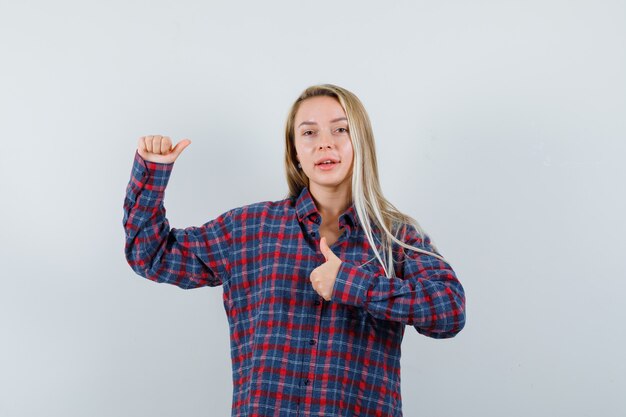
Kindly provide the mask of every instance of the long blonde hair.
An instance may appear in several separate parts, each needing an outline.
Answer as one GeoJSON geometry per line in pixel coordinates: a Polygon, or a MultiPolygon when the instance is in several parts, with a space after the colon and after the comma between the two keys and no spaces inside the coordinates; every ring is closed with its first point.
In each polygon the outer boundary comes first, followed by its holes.
{"type": "MultiPolygon", "coordinates": [[[[407,244],[398,239],[395,235],[407,224],[413,225],[423,243],[427,241],[427,236],[416,220],[410,216],[399,211],[383,196],[379,181],[373,132],[367,112],[358,97],[346,89],[330,84],[313,85],[305,89],[292,105],[287,118],[285,129],[285,166],[289,192],[288,197],[297,197],[305,186],[309,184],[308,178],[303,171],[297,168],[297,163],[295,143],[295,117],[301,102],[309,98],[319,96],[328,96],[337,99],[345,111],[348,122],[349,135],[352,143],[354,157],[351,183],[352,189],[352,198],[357,216],[367,238],[388,279],[395,276],[395,269],[393,265],[392,244],[395,242],[405,248],[429,255],[447,262],[442,256],[437,253],[407,244]],[[372,224],[382,231],[384,236],[380,242],[380,248],[375,242],[372,224]]],[[[432,249],[438,251],[433,243],[429,242],[432,249]]]]}

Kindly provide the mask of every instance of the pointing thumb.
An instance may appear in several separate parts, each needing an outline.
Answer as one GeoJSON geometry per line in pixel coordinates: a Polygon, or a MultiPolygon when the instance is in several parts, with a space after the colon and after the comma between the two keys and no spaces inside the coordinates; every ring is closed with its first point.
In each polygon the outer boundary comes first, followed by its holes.
{"type": "Polygon", "coordinates": [[[182,152],[191,142],[189,139],[185,139],[181,141],[172,149],[172,154],[173,152],[176,156],[178,159],[178,157],[182,152]]]}
{"type": "Polygon", "coordinates": [[[328,245],[327,246],[326,238],[324,237],[322,237],[320,241],[320,249],[326,260],[327,261],[328,261],[331,253],[332,253],[328,245]]]}

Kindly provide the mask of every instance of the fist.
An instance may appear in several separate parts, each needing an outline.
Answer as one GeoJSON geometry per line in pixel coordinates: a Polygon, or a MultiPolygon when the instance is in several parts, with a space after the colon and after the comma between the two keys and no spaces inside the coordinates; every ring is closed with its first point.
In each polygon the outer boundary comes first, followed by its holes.
{"type": "Polygon", "coordinates": [[[170,138],[166,136],[156,135],[152,135],[139,138],[137,151],[142,158],[147,161],[159,163],[173,163],[181,153],[192,141],[185,139],[181,141],[172,148],[172,142],[170,138]]]}
{"type": "Polygon", "coordinates": [[[320,241],[320,249],[325,258],[325,262],[313,270],[309,277],[314,290],[323,298],[329,302],[332,298],[335,280],[342,262],[341,259],[336,256],[329,247],[324,236],[320,241]]]}

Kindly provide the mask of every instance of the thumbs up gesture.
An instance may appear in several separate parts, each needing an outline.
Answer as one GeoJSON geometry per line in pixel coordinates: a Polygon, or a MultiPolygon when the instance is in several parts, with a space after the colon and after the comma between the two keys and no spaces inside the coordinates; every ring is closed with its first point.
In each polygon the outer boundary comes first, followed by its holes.
{"type": "Polygon", "coordinates": [[[310,280],[315,291],[327,301],[331,301],[335,281],[342,261],[334,254],[327,244],[325,236],[320,239],[320,249],[326,260],[324,263],[313,270],[310,275],[310,280]]]}
{"type": "Polygon", "coordinates": [[[181,153],[191,142],[189,139],[185,139],[179,142],[176,146],[172,147],[172,141],[169,136],[154,135],[139,138],[138,145],[138,153],[144,160],[159,163],[174,163],[181,153]]]}

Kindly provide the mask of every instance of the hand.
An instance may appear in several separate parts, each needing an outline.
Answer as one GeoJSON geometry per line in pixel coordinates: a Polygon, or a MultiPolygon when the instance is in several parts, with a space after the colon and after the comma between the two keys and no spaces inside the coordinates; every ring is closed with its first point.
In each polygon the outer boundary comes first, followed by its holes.
{"type": "Polygon", "coordinates": [[[191,141],[187,139],[181,140],[173,149],[171,140],[168,136],[154,135],[141,137],[138,142],[138,147],[137,151],[142,158],[147,161],[161,163],[173,163],[181,153],[191,142],[191,141]]]}
{"type": "Polygon", "coordinates": [[[313,270],[310,275],[310,280],[315,291],[327,301],[331,301],[335,280],[342,262],[330,249],[326,242],[326,238],[322,237],[320,241],[320,249],[326,260],[326,262],[313,270]]]}

